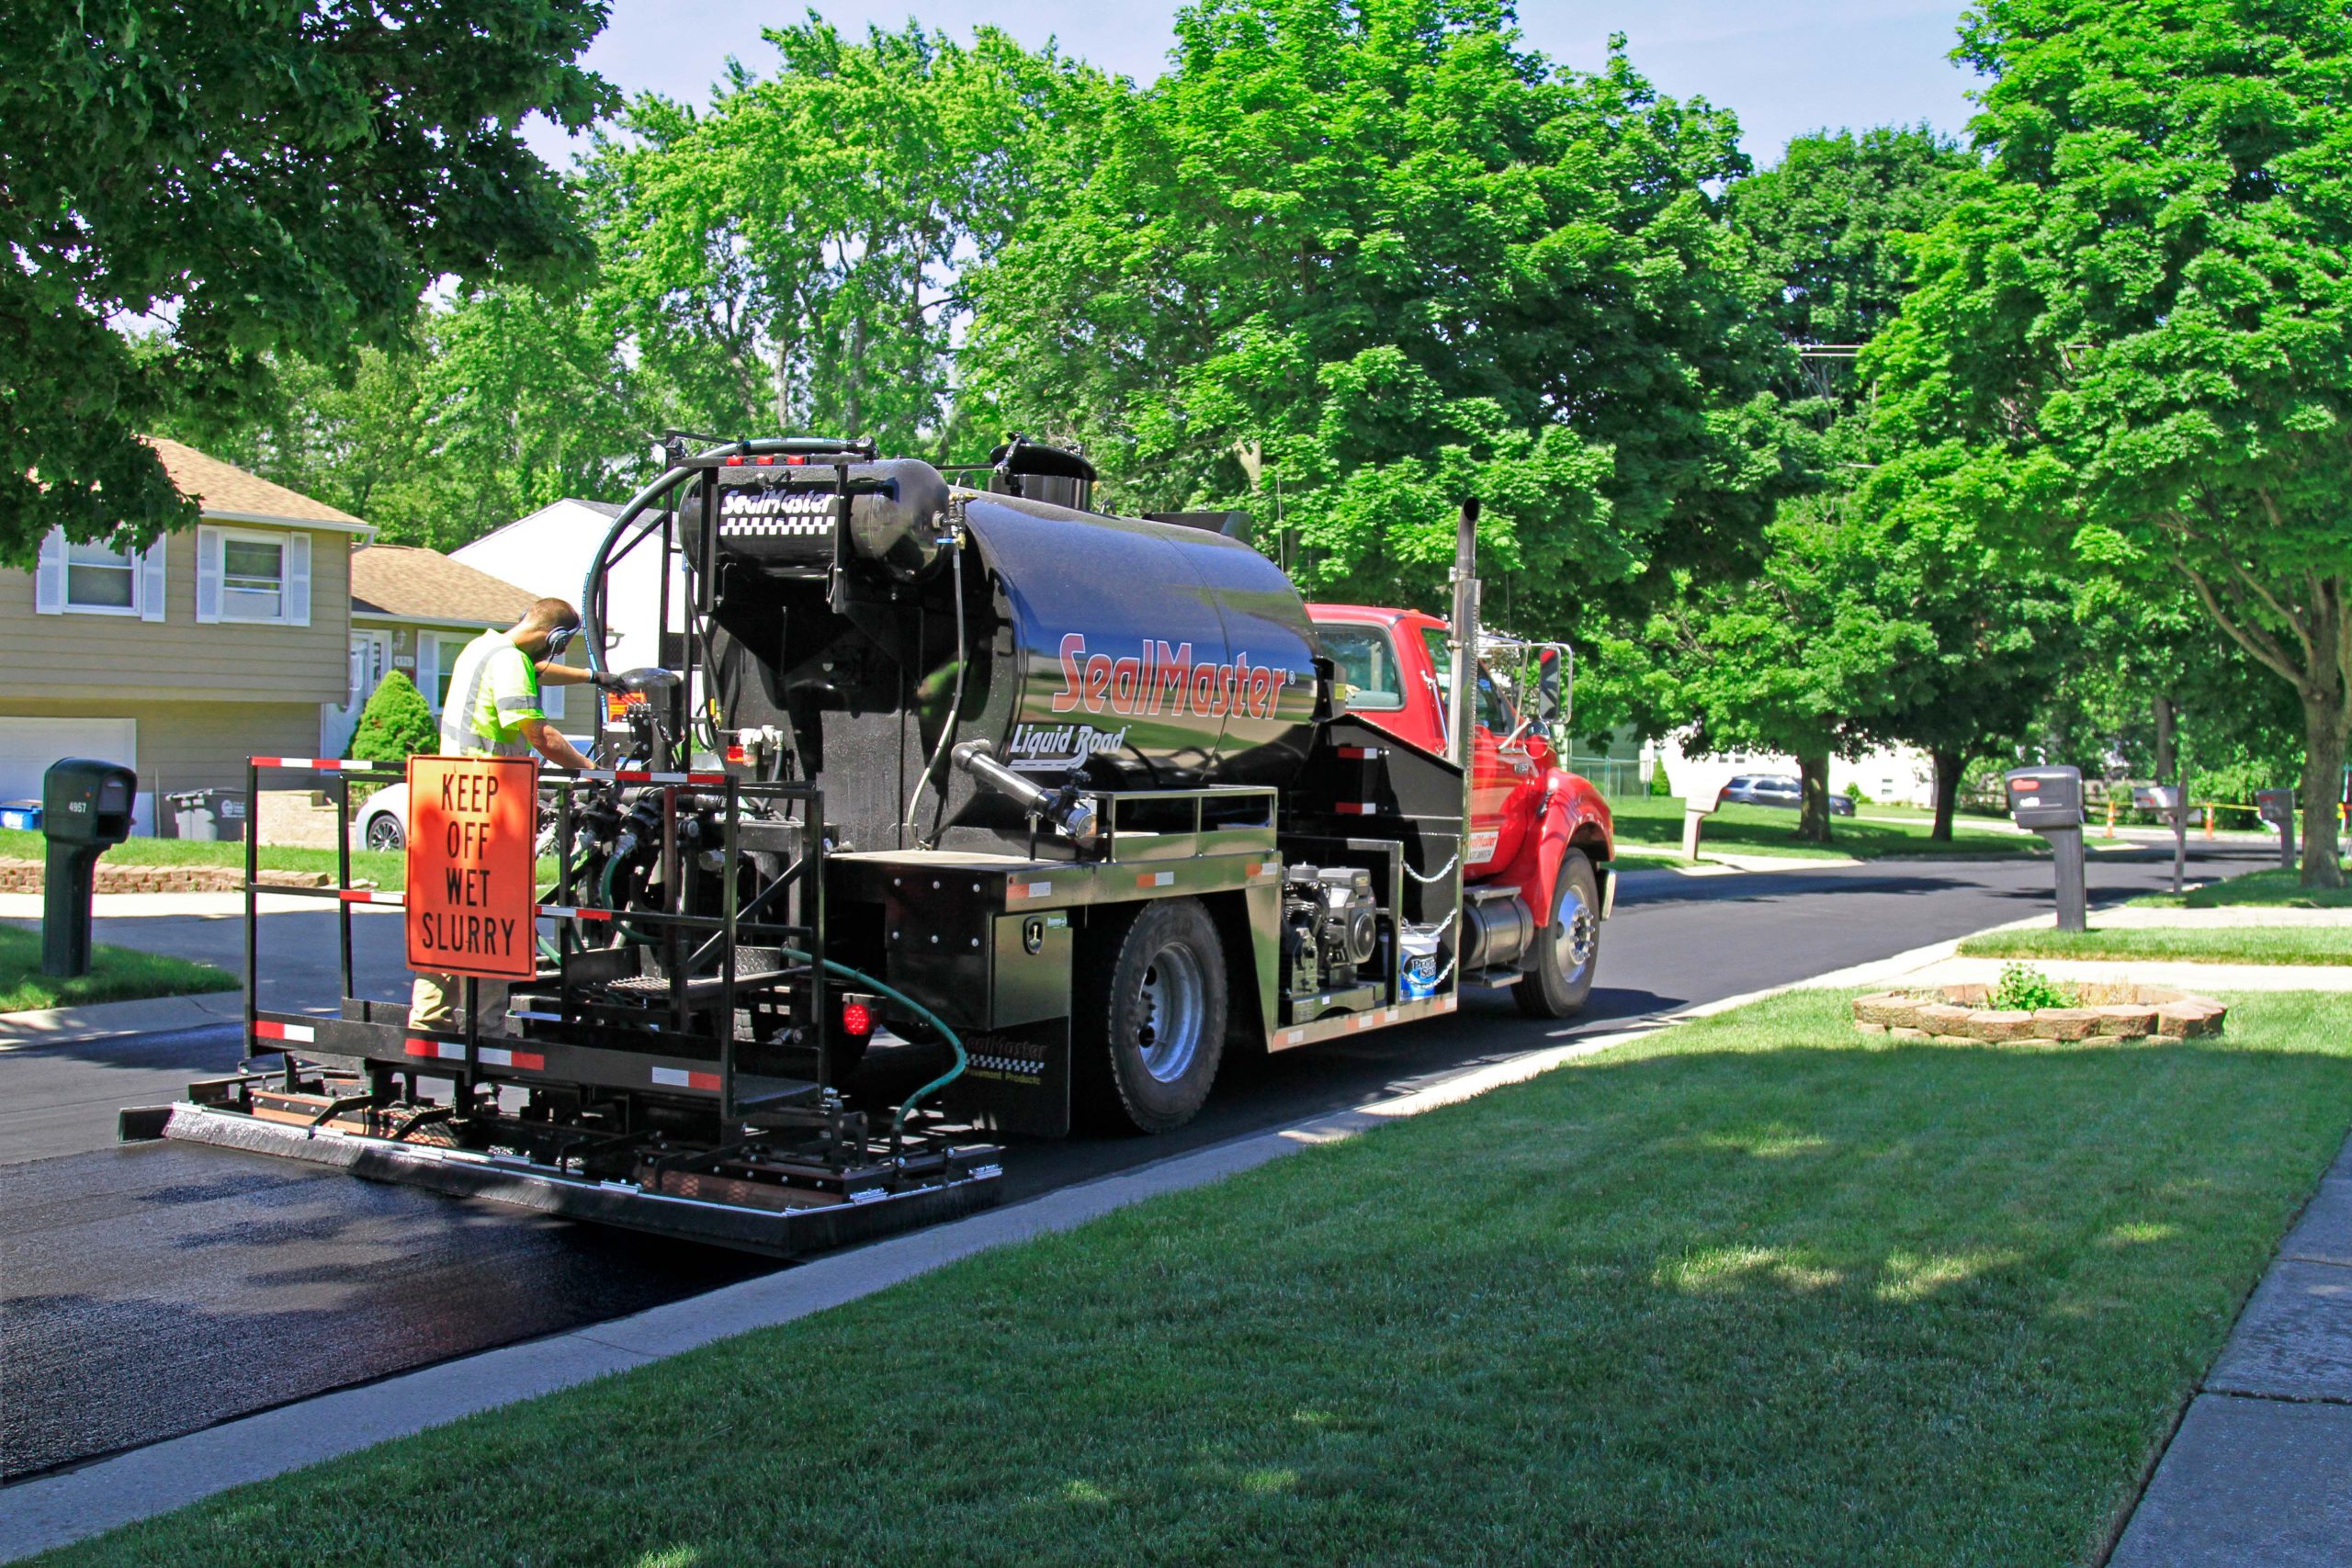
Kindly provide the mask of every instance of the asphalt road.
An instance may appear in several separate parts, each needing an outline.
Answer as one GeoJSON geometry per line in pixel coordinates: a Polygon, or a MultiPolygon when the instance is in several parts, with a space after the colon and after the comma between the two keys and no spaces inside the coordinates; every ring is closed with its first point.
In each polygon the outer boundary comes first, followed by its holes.
{"type": "MultiPolygon", "coordinates": [[[[225,1069],[239,1055],[232,1029],[0,1052],[0,1479],[15,1479],[412,1367],[618,1315],[773,1268],[756,1258],[598,1231],[495,1205],[377,1185],[261,1156],[176,1144],[110,1146],[114,1106],[163,1100],[177,1076],[225,1069]]],[[[1524,1021],[1501,993],[1475,993],[1454,1017],[1236,1065],[1196,1122],[1170,1138],[1090,1137],[1016,1145],[1006,1158],[1008,1202],[1331,1109],[1419,1088],[1472,1066],[1894,953],[2047,909],[2052,893],[2047,862],[1907,862],[1699,878],[1651,873],[1634,880],[1605,931],[1600,987],[1572,1026],[1524,1021]]],[[[2093,900],[2107,903],[2161,886],[2169,861],[2154,852],[2094,855],[2088,871],[2093,900]]],[[[2230,847],[2197,858],[2222,873],[2263,863],[2265,851],[2230,847]]]]}

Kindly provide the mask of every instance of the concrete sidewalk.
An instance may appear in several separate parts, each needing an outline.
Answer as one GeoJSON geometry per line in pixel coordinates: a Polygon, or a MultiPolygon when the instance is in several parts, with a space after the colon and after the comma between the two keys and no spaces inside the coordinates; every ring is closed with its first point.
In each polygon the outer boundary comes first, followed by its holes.
{"type": "Polygon", "coordinates": [[[2338,1568],[2352,1561],[2352,1143],[2347,1143],[2243,1310],[2233,1332],[2192,1402],[2109,1561],[2112,1568],[2338,1568]]]}

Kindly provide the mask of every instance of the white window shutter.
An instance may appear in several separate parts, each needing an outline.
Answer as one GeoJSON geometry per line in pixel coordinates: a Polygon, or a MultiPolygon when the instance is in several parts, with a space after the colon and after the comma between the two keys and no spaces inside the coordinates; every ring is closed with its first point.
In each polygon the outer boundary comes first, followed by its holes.
{"type": "Polygon", "coordinates": [[[427,630],[417,633],[416,684],[431,711],[437,716],[441,710],[438,694],[439,656],[439,637],[427,630]]]}
{"type": "Polygon", "coordinates": [[[283,599],[283,617],[286,624],[302,626],[310,626],[311,536],[304,532],[289,536],[286,558],[286,573],[283,599]]]}
{"type": "Polygon", "coordinates": [[[35,575],[35,607],[38,614],[59,615],[63,613],[65,584],[65,545],[62,529],[52,528],[44,537],[40,549],[35,575]]]}
{"type": "Polygon", "coordinates": [[[223,545],[220,530],[200,525],[198,535],[196,600],[196,619],[200,623],[212,623],[220,620],[222,588],[223,545]]]}
{"type": "Polygon", "coordinates": [[[167,585],[166,562],[166,539],[159,536],[140,557],[138,599],[140,619],[151,622],[161,622],[165,619],[167,585]]]}

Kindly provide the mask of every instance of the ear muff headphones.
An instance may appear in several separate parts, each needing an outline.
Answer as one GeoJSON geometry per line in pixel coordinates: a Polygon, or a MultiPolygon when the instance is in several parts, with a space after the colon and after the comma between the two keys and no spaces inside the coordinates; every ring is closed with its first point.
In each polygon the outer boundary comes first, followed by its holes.
{"type": "Polygon", "coordinates": [[[575,624],[554,627],[547,634],[546,657],[552,658],[559,656],[579,632],[580,626],[575,624]]]}

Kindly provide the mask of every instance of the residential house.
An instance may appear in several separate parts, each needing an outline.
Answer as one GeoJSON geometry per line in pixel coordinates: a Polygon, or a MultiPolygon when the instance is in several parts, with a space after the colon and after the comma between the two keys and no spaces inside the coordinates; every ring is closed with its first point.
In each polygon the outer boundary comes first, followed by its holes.
{"type": "MultiPolygon", "coordinates": [[[[387,671],[398,669],[413,682],[437,717],[446,700],[450,671],[461,649],[486,629],[505,629],[520,619],[538,595],[431,548],[379,544],[359,548],[352,554],[348,683],[342,700],[322,710],[318,743],[325,755],[340,755],[346,746],[366,701],[387,671]]],[[[545,712],[560,724],[564,721],[567,688],[550,685],[543,690],[545,712]]],[[[594,711],[583,704],[582,722],[594,711]]]]}
{"type": "Polygon", "coordinates": [[[41,544],[35,571],[0,570],[0,800],[40,797],[43,772],[61,756],[88,755],[133,766],[141,777],[137,831],[153,831],[156,793],[243,785],[249,754],[310,754],[319,739],[321,704],[345,700],[351,545],[369,531],[361,520],[174,441],[153,441],[175,486],[200,502],[200,521],[139,551],[67,542],[56,530],[41,544]]]}
{"type": "MultiPolygon", "coordinates": [[[[586,574],[597,550],[624,509],[616,503],[565,499],[549,504],[454,551],[453,558],[527,590],[533,595],[557,597],[579,604],[586,574]]],[[[618,670],[663,664],[660,637],[662,592],[662,544],[658,530],[620,558],[608,578],[606,615],[610,640],[605,654],[607,667],[618,670]]],[[[673,558],[668,578],[669,629],[682,632],[688,591],[683,562],[673,558]]]]}

